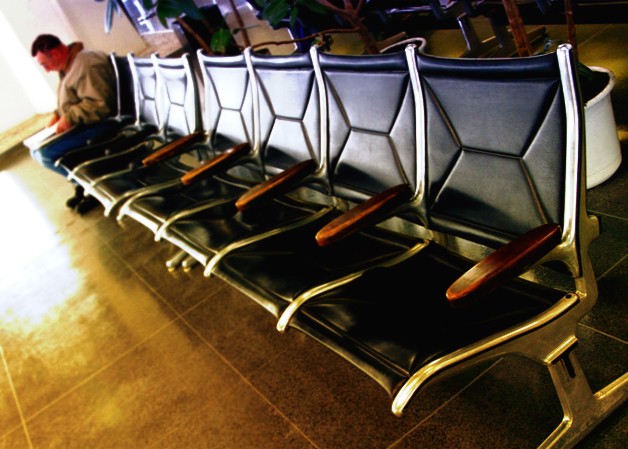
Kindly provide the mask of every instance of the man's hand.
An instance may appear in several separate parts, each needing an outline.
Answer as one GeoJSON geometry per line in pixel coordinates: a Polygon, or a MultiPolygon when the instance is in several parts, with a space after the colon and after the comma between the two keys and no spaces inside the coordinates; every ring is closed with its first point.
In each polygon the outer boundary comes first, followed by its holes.
{"type": "Polygon", "coordinates": [[[59,134],[68,130],[73,126],[67,119],[65,115],[58,120],[57,125],[56,134],[59,134]]]}
{"type": "Polygon", "coordinates": [[[51,127],[52,126],[59,121],[59,115],[55,112],[54,112],[51,117],[47,125],[47,127],[51,127]]]}

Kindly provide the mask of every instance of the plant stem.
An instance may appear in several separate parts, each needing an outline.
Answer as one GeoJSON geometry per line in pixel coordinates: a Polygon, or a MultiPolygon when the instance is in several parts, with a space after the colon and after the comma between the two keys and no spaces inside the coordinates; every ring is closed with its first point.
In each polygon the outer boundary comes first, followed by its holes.
{"type": "Polygon", "coordinates": [[[566,20],[567,34],[568,42],[572,45],[574,53],[577,59],[577,48],[576,31],[574,17],[573,6],[571,0],[564,0],[564,5],[566,20]]]}
{"type": "Polygon", "coordinates": [[[354,8],[351,0],[344,0],[344,8],[337,7],[327,0],[317,0],[317,2],[331,11],[337,14],[347,21],[351,27],[355,29],[364,43],[366,52],[373,54],[377,54],[379,51],[375,40],[372,35],[364,24],[360,14],[365,0],[359,0],[357,7],[354,8]]]}
{"type": "Polygon", "coordinates": [[[230,5],[235,15],[239,30],[242,34],[242,37],[244,42],[244,46],[247,47],[251,46],[251,42],[247,31],[245,27],[241,16],[233,0],[229,0],[230,5]]]}
{"type": "Polygon", "coordinates": [[[358,31],[355,28],[351,29],[341,28],[343,29],[329,29],[306,36],[305,37],[282,41],[269,41],[258,43],[252,46],[253,49],[261,47],[268,45],[281,45],[294,43],[304,41],[328,34],[354,33],[358,31]]]}

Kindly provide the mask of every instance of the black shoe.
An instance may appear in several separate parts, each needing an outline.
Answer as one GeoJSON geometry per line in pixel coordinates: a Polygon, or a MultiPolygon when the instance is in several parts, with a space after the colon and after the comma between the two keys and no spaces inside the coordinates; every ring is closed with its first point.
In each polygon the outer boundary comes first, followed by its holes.
{"type": "Polygon", "coordinates": [[[76,186],[75,189],[75,195],[66,201],[66,205],[67,207],[72,209],[76,208],[85,197],[84,194],[84,190],[81,186],[76,186]]]}
{"type": "Polygon", "coordinates": [[[96,207],[100,204],[98,200],[90,196],[85,196],[79,203],[75,208],[76,212],[81,215],[85,214],[90,211],[96,207]]]}

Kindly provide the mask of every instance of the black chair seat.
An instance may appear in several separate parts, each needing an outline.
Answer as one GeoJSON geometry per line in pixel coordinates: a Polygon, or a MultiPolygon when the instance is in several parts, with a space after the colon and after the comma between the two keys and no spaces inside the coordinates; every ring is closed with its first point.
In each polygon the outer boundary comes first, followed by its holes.
{"type": "Polygon", "coordinates": [[[392,395],[415,370],[440,357],[530,319],[547,309],[566,293],[519,279],[510,282],[467,307],[451,307],[444,294],[450,284],[472,266],[472,262],[435,244],[431,244],[420,252],[402,263],[390,268],[376,269],[367,273],[353,283],[337,288],[306,302],[292,319],[291,326],[317,339],[359,366],[373,377],[392,395]]]}
{"type": "Polygon", "coordinates": [[[214,180],[214,178],[206,179],[187,187],[179,185],[168,191],[161,192],[157,195],[149,195],[138,198],[129,203],[126,214],[133,217],[143,217],[142,223],[150,223],[149,228],[154,232],[171,216],[183,210],[213,202],[218,198],[235,198],[242,190],[214,180]]]}
{"type": "MultiPolygon", "coordinates": [[[[252,116],[252,97],[249,84],[247,64],[244,54],[225,58],[221,56],[207,55],[199,50],[197,54],[199,67],[203,76],[204,104],[204,133],[207,138],[203,143],[195,145],[188,155],[195,157],[200,162],[221,156],[241,144],[248,143],[253,149],[252,116]]],[[[258,161],[249,157],[244,160],[235,160],[210,174],[198,174],[176,185],[153,192],[139,192],[121,205],[118,215],[118,220],[122,220],[127,215],[155,232],[174,215],[187,209],[195,209],[220,198],[233,198],[263,179],[258,161]],[[231,170],[238,171],[233,166],[242,163],[245,167],[238,173],[226,173],[231,170]]]]}
{"type": "Polygon", "coordinates": [[[118,153],[129,149],[145,140],[151,135],[157,133],[158,129],[152,125],[147,125],[139,127],[131,126],[127,127],[130,123],[119,123],[123,126],[113,128],[107,138],[102,138],[98,141],[87,146],[76,149],[67,153],[57,161],[58,165],[71,172],[84,163],[99,158],[118,153]]]}
{"type": "Polygon", "coordinates": [[[157,142],[154,140],[149,140],[123,152],[98,160],[91,161],[89,164],[79,167],[73,174],[73,178],[80,183],[87,186],[102,177],[116,172],[140,166],[143,159],[154,151],[157,142]]]}
{"type": "Polygon", "coordinates": [[[138,169],[115,176],[98,183],[98,190],[100,195],[104,197],[109,197],[112,201],[128,193],[142,188],[148,186],[156,185],[178,179],[186,173],[190,168],[190,166],[174,161],[168,161],[163,163],[151,166],[138,168],[138,169]]]}
{"type": "Polygon", "coordinates": [[[254,243],[232,251],[225,255],[217,266],[215,272],[219,276],[254,294],[254,299],[270,310],[281,311],[298,295],[310,289],[341,278],[347,275],[369,268],[403,254],[417,243],[417,239],[376,228],[353,235],[330,247],[320,247],[315,240],[315,234],[322,226],[338,215],[336,211],[332,212],[305,226],[254,243]]]}
{"type": "Polygon", "coordinates": [[[291,202],[289,206],[285,199],[281,205],[276,200],[266,205],[263,209],[245,213],[238,213],[232,200],[222,205],[205,210],[193,216],[178,220],[169,227],[165,235],[166,239],[190,250],[194,253],[204,255],[204,260],[199,260],[204,266],[217,253],[228,245],[248,237],[254,236],[275,228],[293,223],[310,216],[316,211],[313,207],[296,202],[291,202]]]}

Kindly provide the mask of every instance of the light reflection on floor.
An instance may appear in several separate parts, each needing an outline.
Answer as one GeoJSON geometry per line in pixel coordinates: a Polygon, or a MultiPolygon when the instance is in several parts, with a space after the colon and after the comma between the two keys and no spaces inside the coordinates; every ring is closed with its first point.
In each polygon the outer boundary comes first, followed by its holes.
{"type": "Polygon", "coordinates": [[[63,245],[59,245],[59,238],[55,233],[55,226],[46,217],[39,206],[33,200],[30,193],[22,188],[17,180],[8,172],[3,170],[0,174],[0,209],[4,211],[19,211],[20,220],[0,219],[0,247],[5,256],[0,258],[0,291],[4,292],[0,300],[0,321],[4,330],[20,327],[24,332],[28,328],[36,328],[51,313],[80,289],[79,274],[72,266],[68,251],[63,245]],[[36,290],[47,283],[32,283],[32,276],[50,279],[44,295],[36,290]]]}

